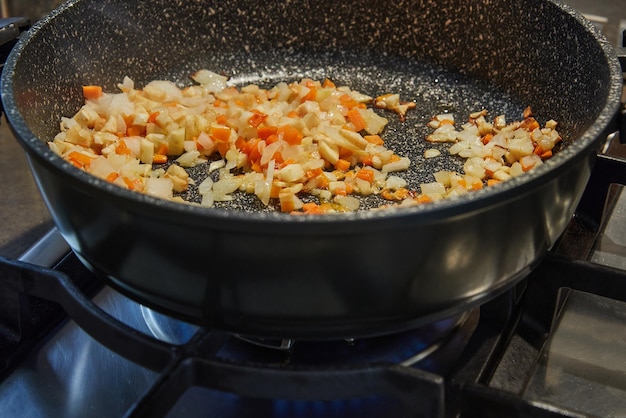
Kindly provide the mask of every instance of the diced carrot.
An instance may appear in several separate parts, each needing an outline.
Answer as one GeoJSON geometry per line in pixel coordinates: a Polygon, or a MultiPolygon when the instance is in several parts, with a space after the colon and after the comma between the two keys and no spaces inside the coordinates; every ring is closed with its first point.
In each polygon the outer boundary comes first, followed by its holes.
{"type": "Polygon", "coordinates": [[[299,115],[297,111],[290,111],[287,113],[287,117],[292,118],[298,118],[299,116],[299,115]]]}
{"type": "Polygon", "coordinates": [[[248,155],[250,155],[253,150],[257,148],[259,143],[262,140],[259,138],[253,138],[247,141],[246,141],[242,148],[238,147],[241,151],[248,155]]]}
{"type": "Polygon", "coordinates": [[[322,172],[323,172],[321,168],[317,168],[317,169],[308,170],[305,172],[305,176],[307,179],[311,179],[316,177],[322,174],[322,172]]]}
{"type": "Polygon", "coordinates": [[[482,143],[485,145],[489,143],[493,137],[493,134],[491,133],[486,133],[482,138],[482,143]]]}
{"type": "Polygon", "coordinates": [[[418,203],[422,204],[431,202],[432,200],[429,196],[425,195],[421,195],[417,197],[416,200],[418,203]]]}
{"type": "Polygon", "coordinates": [[[228,119],[226,115],[222,114],[221,114],[216,117],[216,123],[219,123],[217,124],[227,126],[228,122],[228,119]]]}
{"type": "Polygon", "coordinates": [[[450,119],[445,118],[441,120],[440,119],[439,124],[440,126],[445,125],[454,125],[454,121],[450,119]]]}
{"type": "Polygon", "coordinates": [[[247,152],[249,160],[255,162],[256,162],[260,161],[262,154],[259,145],[261,144],[261,140],[257,138],[254,139],[249,142],[249,152],[247,152]]]}
{"type": "Polygon", "coordinates": [[[549,150],[545,151],[539,155],[541,157],[539,158],[546,159],[550,158],[554,155],[553,154],[552,150],[549,150]]]}
{"type": "Polygon", "coordinates": [[[115,149],[116,154],[125,155],[130,155],[131,151],[126,144],[126,143],[122,138],[118,143],[115,149]]]}
{"type": "Polygon", "coordinates": [[[141,180],[136,179],[132,180],[129,178],[125,176],[123,176],[122,179],[126,185],[129,190],[137,190],[141,184],[141,180]]]}
{"type": "Polygon", "coordinates": [[[308,202],[303,204],[303,212],[309,214],[319,214],[323,213],[321,206],[314,202],[308,202]]]}
{"type": "Polygon", "coordinates": [[[367,155],[361,159],[361,164],[362,162],[363,166],[372,166],[373,164],[373,160],[371,155],[367,155]]]}
{"type": "Polygon", "coordinates": [[[131,126],[127,128],[126,136],[140,136],[143,134],[144,130],[144,128],[139,126],[131,126]]]}
{"type": "Polygon", "coordinates": [[[531,117],[532,115],[532,110],[530,106],[526,106],[528,107],[523,111],[523,117],[526,118],[531,117]]]}
{"type": "Polygon", "coordinates": [[[358,106],[359,102],[353,99],[350,95],[346,94],[344,94],[339,98],[341,105],[345,106],[348,110],[349,110],[356,106],[358,106]]]}
{"type": "Polygon", "coordinates": [[[537,155],[542,159],[546,159],[551,158],[553,154],[552,150],[545,150],[538,144],[537,144],[533,152],[537,155]]]}
{"type": "Polygon", "coordinates": [[[526,117],[521,123],[519,127],[528,131],[532,131],[540,127],[539,123],[532,117],[526,117]]]}
{"type": "Polygon", "coordinates": [[[82,87],[83,95],[86,99],[91,100],[96,99],[102,96],[103,92],[103,91],[101,86],[93,85],[86,85],[82,87]]]}
{"type": "Polygon", "coordinates": [[[327,80],[326,78],[322,84],[322,87],[327,88],[334,88],[336,87],[334,82],[327,78],[327,80]]]}
{"type": "Polygon", "coordinates": [[[488,179],[487,182],[487,186],[494,186],[494,185],[499,183],[502,181],[495,179],[488,179]]]}
{"type": "Polygon", "coordinates": [[[279,140],[279,138],[277,134],[270,134],[265,141],[267,145],[269,145],[279,140]]]}
{"type": "Polygon", "coordinates": [[[374,179],[374,171],[368,169],[366,170],[359,170],[356,174],[357,177],[370,183],[373,183],[374,179]]]}
{"type": "Polygon", "coordinates": [[[228,142],[220,141],[218,142],[216,142],[216,147],[221,156],[224,157],[230,148],[230,144],[228,142]]]}
{"type": "Polygon", "coordinates": [[[104,179],[109,182],[114,182],[119,176],[120,175],[116,172],[112,172],[104,179]]]}
{"type": "Polygon", "coordinates": [[[274,160],[276,164],[282,164],[284,161],[282,154],[278,151],[274,153],[271,159],[274,160]]]}
{"type": "Polygon", "coordinates": [[[346,196],[348,194],[346,188],[338,188],[334,190],[334,194],[340,196],[346,196]]]}
{"type": "Polygon", "coordinates": [[[153,159],[153,163],[158,164],[162,164],[166,163],[168,159],[167,156],[168,155],[158,154],[154,154],[153,159]]]}
{"type": "Polygon", "coordinates": [[[394,154],[390,157],[389,162],[396,162],[401,160],[401,157],[396,154],[394,154]]]}
{"type": "Polygon", "coordinates": [[[158,117],[160,114],[160,112],[156,111],[158,112],[153,112],[149,114],[148,121],[146,122],[151,123],[155,124],[158,117]]]}
{"type": "Polygon", "coordinates": [[[260,163],[261,162],[256,161],[251,164],[251,170],[256,171],[254,172],[260,173],[263,171],[261,166],[260,163]]]}
{"type": "MultiPolygon", "coordinates": [[[[278,168],[281,169],[289,165],[297,163],[296,162],[296,161],[290,158],[288,159],[278,163],[280,164],[279,165],[278,168]]],[[[282,160],[282,154],[280,157],[281,157],[282,160]]]]}
{"type": "Polygon", "coordinates": [[[281,211],[282,212],[287,213],[291,212],[295,210],[295,206],[294,197],[292,194],[284,194],[279,196],[281,211]]]}
{"type": "Polygon", "coordinates": [[[227,126],[216,124],[212,124],[210,130],[212,138],[216,141],[226,142],[228,141],[230,137],[231,129],[227,126]]]}
{"type": "Polygon", "coordinates": [[[309,86],[309,91],[301,100],[302,102],[309,101],[315,101],[317,96],[317,89],[314,85],[310,87],[309,86]]]}
{"type": "Polygon", "coordinates": [[[397,201],[405,199],[409,197],[410,196],[410,192],[408,189],[404,188],[400,188],[394,191],[393,191],[389,189],[386,189],[381,192],[381,196],[388,200],[397,200],[397,201]]]}
{"type": "Polygon", "coordinates": [[[249,117],[247,121],[249,125],[255,128],[258,128],[268,117],[268,115],[259,111],[255,110],[252,110],[253,115],[249,117]]]}
{"type": "Polygon", "coordinates": [[[342,159],[346,159],[352,156],[354,152],[351,150],[346,148],[340,147],[339,150],[339,157],[342,159]]]}
{"type": "Polygon", "coordinates": [[[239,150],[243,152],[247,144],[247,142],[244,137],[239,136],[236,140],[235,143],[235,147],[239,150]]]}
{"type": "Polygon", "coordinates": [[[473,190],[479,190],[483,188],[483,184],[482,181],[476,181],[471,184],[473,190]]]}
{"type": "Polygon", "coordinates": [[[273,183],[270,189],[270,198],[278,198],[282,189],[282,187],[278,186],[273,183]]]}
{"type": "Polygon", "coordinates": [[[383,139],[378,135],[364,135],[363,137],[367,142],[372,144],[375,145],[383,145],[384,143],[383,139]]]}
{"type": "Polygon", "coordinates": [[[80,168],[87,167],[89,166],[93,158],[87,155],[77,151],[72,151],[67,157],[71,163],[80,168]]]}
{"type": "Polygon", "coordinates": [[[350,167],[351,166],[349,161],[343,159],[339,159],[334,165],[335,169],[342,171],[347,171],[350,167]]]}
{"type": "Polygon", "coordinates": [[[381,191],[381,195],[384,199],[389,200],[395,200],[395,196],[392,191],[388,189],[385,189],[381,191]]]}
{"type": "Polygon", "coordinates": [[[155,154],[166,155],[168,154],[169,147],[168,146],[166,143],[160,143],[155,152],[155,154]]]}
{"type": "Polygon", "coordinates": [[[322,174],[316,178],[318,178],[318,188],[323,189],[328,189],[329,185],[329,181],[327,177],[324,175],[322,174]]]}
{"type": "Polygon", "coordinates": [[[262,126],[257,128],[257,134],[259,138],[267,140],[270,135],[276,134],[277,130],[277,127],[273,126],[262,126]]]}
{"type": "Polygon", "coordinates": [[[277,128],[277,133],[280,139],[282,135],[282,139],[286,142],[291,145],[300,145],[303,135],[299,130],[294,127],[290,125],[285,125],[277,128]]]}
{"type": "Polygon", "coordinates": [[[366,128],[365,127],[365,122],[361,114],[357,108],[353,108],[348,111],[347,116],[348,120],[354,125],[355,132],[359,132],[366,128]]]}

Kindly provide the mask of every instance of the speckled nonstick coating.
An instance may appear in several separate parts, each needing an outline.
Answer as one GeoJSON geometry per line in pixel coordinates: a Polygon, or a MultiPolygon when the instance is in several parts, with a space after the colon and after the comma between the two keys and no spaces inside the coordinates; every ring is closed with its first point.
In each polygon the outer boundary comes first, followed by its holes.
{"type": "Polygon", "coordinates": [[[515,283],[537,263],[564,229],[585,187],[597,147],[619,108],[622,77],[613,49],[592,25],[568,7],[548,0],[466,1],[268,1],[74,1],[66,4],[41,21],[17,44],[2,74],[2,96],[8,120],[28,156],[35,177],[57,225],[76,254],[111,285],[151,307],[204,326],[252,335],[303,338],[333,338],[390,333],[454,314],[486,300],[515,283]],[[394,114],[384,114],[391,121],[384,134],[391,148],[411,158],[412,168],[404,175],[415,188],[439,169],[459,169],[461,162],[447,155],[446,145],[440,158],[424,160],[426,123],[435,113],[453,112],[459,121],[480,108],[516,120],[529,104],[540,122],[555,118],[566,141],[555,157],[523,177],[460,198],[404,210],[364,211],[336,216],[296,217],[269,211],[245,199],[221,208],[209,209],[163,201],[123,190],[76,170],[52,153],[45,144],[58,130],[60,117],[74,114],[82,103],[81,84],[99,84],[111,92],[126,75],[140,86],[153,79],[168,79],[189,85],[189,75],[202,67],[225,74],[236,84],[256,83],[266,86],[307,77],[332,80],[373,96],[394,91],[418,105],[402,123],[394,114]]]}

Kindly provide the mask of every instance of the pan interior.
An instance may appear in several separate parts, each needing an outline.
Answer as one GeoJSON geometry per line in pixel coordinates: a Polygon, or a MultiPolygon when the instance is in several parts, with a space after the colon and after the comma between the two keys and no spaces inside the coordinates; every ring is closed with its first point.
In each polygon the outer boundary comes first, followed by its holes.
{"type": "MultiPolygon", "coordinates": [[[[131,77],[139,87],[153,79],[166,79],[190,85],[189,75],[202,67],[231,77],[233,84],[256,83],[268,88],[280,81],[290,81],[308,77],[319,80],[327,78],[372,96],[392,92],[418,104],[403,123],[389,111],[382,114],[391,121],[384,134],[390,148],[411,158],[413,168],[404,175],[413,189],[423,182],[433,181],[432,173],[442,169],[459,171],[463,162],[454,158],[423,159],[423,151],[434,146],[423,140],[430,130],[425,124],[434,114],[449,112],[462,121],[472,112],[487,108],[491,116],[505,114],[508,120],[519,119],[524,108],[530,105],[541,123],[548,119],[558,120],[560,133],[571,141],[582,135],[595,121],[604,108],[611,74],[602,63],[606,60],[596,38],[576,18],[549,1],[507,1],[497,6],[488,1],[402,1],[391,4],[362,0],[339,5],[333,2],[265,2],[262,6],[247,0],[188,2],[153,1],[147,2],[77,0],[69,3],[39,23],[17,60],[12,80],[15,104],[25,124],[13,123],[17,130],[32,131],[37,139],[50,140],[56,134],[60,117],[74,114],[82,103],[80,85],[99,84],[112,93],[125,76],[131,77]]],[[[261,208],[254,199],[242,198],[241,207],[256,211],[261,208]]],[[[199,182],[207,174],[200,170],[192,174],[199,182]]],[[[192,189],[186,199],[197,199],[192,189]]],[[[39,140],[29,143],[41,148],[39,140]]]]}

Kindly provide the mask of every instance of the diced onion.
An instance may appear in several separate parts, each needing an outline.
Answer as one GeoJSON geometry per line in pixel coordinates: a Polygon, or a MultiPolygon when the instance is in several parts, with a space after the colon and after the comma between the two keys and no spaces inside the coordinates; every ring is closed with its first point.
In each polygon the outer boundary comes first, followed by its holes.
{"type": "Polygon", "coordinates": [[[191,75],[196,84],[182,88],[170,80],[153,80],[137,91],[134,81],[127,77],[118,86],[122,93],[104,93],[97,85],[85,91],[85,103],[72,118],[60,117],[60,131],[49,144],[49,148],[77,167],[117,186],[180,202],[185,191],[196,186],[201,206],[213,206],[216,202],[233,200],[233,193],[254,193],[265,206],[288,212],[322,213],[358,210],[360,203],[356,196],[378,195],[392,202],[388,206],[408,207],[434,200],[456,196],[517,176],[540,165],[555,152],[561,138],[556,130],[557,122],[550,120],[541,128],[528,108],[523,111],[523,121],[508,123],[502,114],[488,121],[486,109],[470,113],[468,121],[458,125],[453,114],[445,113],[434,116],[427,124],[434,130],[425,140],[441,144],[424,150],[424,159],[438,157],[445,146],[455,158],[464,159],[463,172],[441,171],[433,173],[435,181],[422,183],[417,191],[402,175],[412,164],[408,157],[399,155],[384,142],[384,130],[389,121],[381,113],[396,112],[403,124],[408,110],[417,107],[415,102],[402,100],[398,93],[387,93],[374,98],[345,86],[336,87],[330,80],[322,82],[306,78],[290,83],[280,82],[268,90],[252,83],[241,87],[229,86],[227,77],[203,68],[191,75]],[[186,170],[193,167],[211,176],[196,185],[186,170]],[[306,193],[314,200],[304,203],[300,197],[306,193]]]}

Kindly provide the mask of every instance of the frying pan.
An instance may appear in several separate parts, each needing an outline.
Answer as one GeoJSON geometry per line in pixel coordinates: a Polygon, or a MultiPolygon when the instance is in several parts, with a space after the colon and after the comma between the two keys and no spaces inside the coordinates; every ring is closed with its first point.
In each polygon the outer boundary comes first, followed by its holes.
{"type": "Polygon", "coordinates": [[[592,25],[564,4],[545,0],[456,0],[379,2],[364,0],[346,2],[297,0],[258,2],[250,0],[182,1],[74,0],[62,6],[35,25],[13,48],[2,75],[2,96],[9,123],[26,153],[34,176],[57,227],[77,256],[108,284],[149,307],[199,325],[253,336],[316,339],[370,336],[404,330],[469,309],[507,289],[528,273],[556,241],[573,213],[586,184],[598,146],[613,126],[620,104],[622,74],[613,48],[592,25]],[[508,120],[518,119],[529,104],[540,122],[554,118],[564,139],[562,149],[542,166],[510,181],[458,198],[401,210],[363,211],[339,215],[295,217],[265,209],[245,200],[213,209],[166,201],[124,190],[74,168],[49,150],[45,142],[58,133],[60,116],[72,116],[82,105],[81,85],[100,84],[109,92],[127,75],[140,86],[156,78],[189,84],[189,74],[204,68],[230,76],[234,84],[256,83],[265,86],[306,77],[320,80],[326,77],[372,96],[393,92],[418,105],[403,121],[385,114],[391,122],[384,134],[390,148],[410,157],[414,165],[405,176],[414,188],[438,169],[460,167],[456,158],[422,159],[427,120],[436,113],[453,112],[459,121],[475,110],[488,109],[491,115],[505,114],[508,120]]]}

